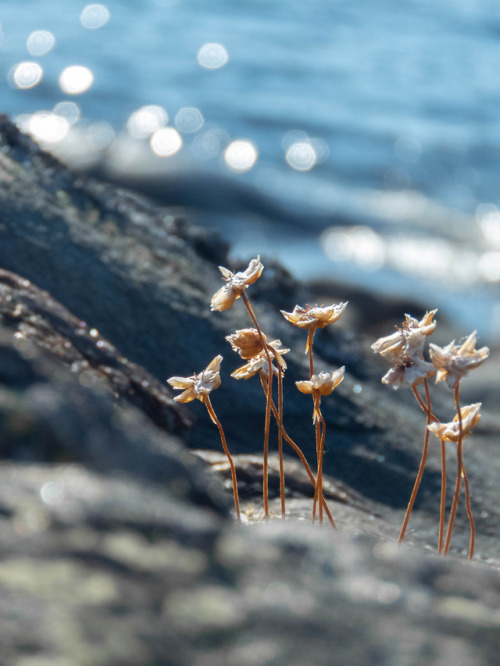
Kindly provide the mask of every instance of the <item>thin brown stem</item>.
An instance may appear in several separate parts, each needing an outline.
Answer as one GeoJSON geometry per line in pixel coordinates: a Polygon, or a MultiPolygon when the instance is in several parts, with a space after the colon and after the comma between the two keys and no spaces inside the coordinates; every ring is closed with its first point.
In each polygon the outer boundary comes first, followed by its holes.
{"type": "Polygon", "coordinates": [[[224,432],[221,424],[215,413],[215,412],[211,403],[209,395],[206,395],[203,401],[207,408],[210,418],[217,427],[219,431],[223,449],[229,462],[231,472],[233,491],[235,510],[237,520],[240,521],[240,515],[239,498],[235,466],[228,449],[224,432]]]}
{"type": "Polygon", "coordinates": [[[263,501],[265,518],[269,518],[268,481],[268,460],[269,438],[270,421],[272,394],[272,380],[273,374],[271,357],[270,357],[266,340],[259,325],[254,312],[254,311],[244,290],[241,296],[254,325],[259,335],[266,358],[268,366],[268,378],[269,376],[266,406],[265,423],[263,454],[263,501]]]}
{"type": "Polygon", "coordinates": [[[440,512],[439,528],[438,547],[438,554],[441,554],[443,549],[444,529],[446,500],[446,487],[447,483],[446,472],[446,445],[445,440],[441,439],[440,443],[441,447],[441,466],[442,484],[441,489],[440,512]]]}
{"type": "Polygon", "coordinates": [[[308,335],[306,345],[306,352],[309,356],[310,377],[311,379],[314,373],[313,348],[313,341],[316,330],[316,326],[308,330],[308,335]]]}
{"type": "Polygon", "coordinates": [[[448,553],[450,546],[453,529],[458,506],[459,497],[461,488],[462,475],[463,469],[463,428],[459,394],[460,388],[459,382],[458,381],[454,391],[455,407],[456,405],[459,427],[459,438],[457,444],[457,476],[454,495],[450,512],[444,549],[444,554],[448,553]]]}
{"type": "MultiPolygon", "coordinates": [[[[316,487],[316,479],[301,449],[288,434],[283,425],[283,438],[288,443],[298,456],[315,490],[316,487]]],[[[323,506],[332,527],[336,529],[336,526],[331,513],[324,497],[323,498],[323,506]]],[[[267,393],[267,383],[264,376],[260,373],[260,378],[264,393],[267,393]]],[[[272,401],[271,405],[274,417],[278,423],[278,413],[274,401],[272,401]]]]}
{"type": "Polygon", "coordinates": [[[278,438],[279,460],[280,486],[280,498],[282,519],[284,519],[286,511],[285,504],[285,483],[284,472],[283,449],[283,372],[282,368],[277,359],[278,371],[278,438]]]}
{"type": "Polygon", "coordinates": [[[475,525],[472,513],[471,505],[470,500],[470,494],[469,487],[468,478],[466,470],[465,465],[463,465],[463,475],[465,488],[466,500],[466,505],[467,513],[470,525],[471,533],[469,547],[468,559],[472,559],[474,554],[475,538],[475,525]]]}
{"type": "MultiPolygon", "coordinates": [[[[430,433],[427,427],[431,421],[431,400],[427,380],[424,378],[424,386],[426,397],[426,403],[425,407],[426,417],[426,426],[421,460],[411,496],[407,508],[399,536],[399,543],[403,542],[411,513],[414,505],[424,472],[427,457],[430,433]]],[[[422,401],[415,384],[412,387],[414,394],[420,404],[422,401]]]]}
{"type": "Polygon", "coordinates": [[[324,447],[326,432],[326,424],[320,411],[320,415],[319,417],[321,425],[321,431],[320,442],[318,454],[318,469],[315,493],[314,506],[319,503],[319,521],[321,525],[323,522],[323,498],[324,500],[323,491],[323,465],[324,447]]]}

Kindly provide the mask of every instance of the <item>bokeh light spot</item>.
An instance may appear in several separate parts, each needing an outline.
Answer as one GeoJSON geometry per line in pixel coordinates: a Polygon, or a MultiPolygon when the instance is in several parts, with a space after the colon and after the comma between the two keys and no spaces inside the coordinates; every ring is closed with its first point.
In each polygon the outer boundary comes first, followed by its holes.
{"type": "Polygon", "coordinates": [[[161,157],[168,157],[177,153],[182,148],[182,138],[176,129],[169,127],[156,130],[153,134],[150,142],[151,148],[155,154],[161,157]]]}
{"type": "Polygon", "coordinates": [[[74,65],[65,68],[62,72],[59,79],[59,84],[63,92],[67,94],[80,94],[88,90],[92,85],[94,78],[93,74],[90,69],[84,66],[74,65]]]}
{"type": "Polygon", "coordinates": [[[139,139],[143,139],[148,137],[157,130],[165,126],[168,121],[168,115],[163,107],[156,105],[148,105],[143,107],[132,113],[127,122],[127,130],[132,137],[139,139]]]}
{"type": "Polygon", "coordinates": [[[311,144],[307,142],[298,142],[291,145],[286,152],[285,158],[287,162],[293,169],[301,171],[307,171],[313,168],[317,162],[316,152],[311,144]]]}
{"type": "Polygon", "coordinates": [[[178,112],[175,118],[175,124],[178,130],[184,133],[194,133],[201,129],[204,123],[204,119],[199,109],[192,107],[185,107],[178,112]]]}
{"type": "Polygon", "coordinates": [[[43,68],[36,62],[27,61],[18,64],[11,72],[11,79],[13,86],[14,86],[20,89],[28,89],[37,85],[41,80],[43,76],[43,68]]]}
{"type": "Polygon", "coordinates": [[[83,10],[80,16],[80,21],[83,27],[87,29],[98,29],[104,26],[108,21],[110,17],[110,13],[106,6],[99,4],[88,4],[83,10]]]}
{"type": "Polygon", "coordinates": [[[321,237],[321,243],[325,252],[329,258],[335,261],[353,261],[360,266],[369,270],[379,269],[384,263],[386,256],[386,251],[383,239],[371,228],[362,225],[350,227],[331,227],[324,232],[321,237]]]}
{"type": "Polygon", "coordinates": [[[55,40],[54,36],[51,32],[44,30],[38,30],[31,33],[28,38],[26,43],[27,49],[32,56],[43,56],[51,51],[55,44],[55,40]]]}
{"type": "Polygon", "coordinates": [[[203,67],[207,69],[218,69],[226,65],[229,59],[228,53],[224,46],[218,43],[208,43],[203,45],[199,51],[197,57],[198,63],[203,67]]]}
{"type": "Polygon", "coordinates": [[[224,158],[226,165],[234,171],[243,172],[250,170],[255,164],[258,158],[258,152],[253,143],[247,140],[235,140],[228,145],[224,153],[224,158]]]}
{"type": "Polygon", "coordinates": [[[75,123],[79,120],[81,114],[80,109],[74,102],[67,102],[61,102],[56,105],[53,110],[55,114],[64,118],[71,125],[75,123]]]}
{"type": "Polygon", "coordinates": [[[67,120],[61,116],[55,114],[51,112],[41,111],[32,115],[28,123],[27,128],[31,135],[37,140],[50,143],[56,143],[64,138],[68,131],[70,126],[67,120]]]}

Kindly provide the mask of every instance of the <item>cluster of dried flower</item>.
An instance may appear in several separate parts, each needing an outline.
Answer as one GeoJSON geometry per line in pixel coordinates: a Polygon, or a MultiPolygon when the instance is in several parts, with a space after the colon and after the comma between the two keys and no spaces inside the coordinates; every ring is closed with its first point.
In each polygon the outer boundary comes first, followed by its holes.
{"type": "MultiPolygon", "coordinates": [[[[314,488],[314,499],[312,517],[313,523],[318,513],[319,522],[323,522],[323,511],[332,525],[336,526],[323,494],[322,465],[326,432],[326,425],[321,412],[321,398],[330,394],[343,381],[345,367],[330,373],[326,372],[314,374],[313,341],[315,331],[337,321],[348,303],[328,306],[296,306],[291,313],[282,311],[284,317],[292,324],[308,331],[306,351],[309,356],[310,374],[308,380],[296,382],[298,390],[313,397],[313,421],[316,439],[316,476],[312,471],[300,447],[290,438],[283,425],[283,376],[287,366],[283,356],[291,350],[283,347],[280,340],[269,341],[260,328],[246,291],[261,275],[264,268],[259,257],[252,260],[245,271],[234,273],[224,267],[219,267],[226,284],[212,297],[211,309],[217,311],[227,310],[241,298],[255,327],[238,330],[226,338],[233,349],[246,363],[231,374],[234,379],[248,379],[258,375],[266,397],[266,412],[264,430],[263,463],[263,501],[265,518],[269,516],[268,481],[268,458],[270,419],[272,413],[278,425],[278,446],[280,465],[280,487],[281,515],[285,518],[285,484],[283,464],[283,439],[291,446],[303,464],[314,488]],[[274,402],[272,388],[273,378],[277,378],[278,407],[274,402]]],[[[210,392],[220,385],[220,367],[222,356],[217,356],[204,371],[186,378],[174,376],[167,381],[175,388],[183,392],[174,399],[180,402],[187,402],[198,399],[205,404],[213,421],[219,428],[222,443],[231,468],[236,517],[240,517],[237,481],[234,464],[228,450],[222,427],[216,417],[209,396],[210,392]]]]}
{"type": "Polygon", "coordinates": [[[444,348],[432,343],[429,344],[430,362],[423,359],[426,338],[434,332],[436,325],[434,318],[437,310],[431,310],[419,321],[409,315],[405,315],[405,322],[392,335],[381,338],[372,345],[373,351],[384,357],[392,366],[381,381],[396,389],[400,386],[410,386],[419,404],[425,413],[427,418],[422,457],[399,537],[399,542],[403,540],[423,474],[427,457],[430,431],[441,441],[442,479],[440,514],[438,537],[438,552],[446,554],[449,550],[463,477],[465,486],[466,505],[471,531],[469,550],[469,559],[474,555],[475,529],[470,502],[470,494],[467,474],[463,461],[463,440],[470,435],[480,416],[481,403],[460,407],[460,382],[469,371],[481,365],[489,357],[489,350],[486,346],[476,350],[476,331],[470,334],[462,345],[456,346],[454,340],[444,348]],[[437,383],[443,381],[453,390],[456,414],[451,422],[441,423],[432,411],[428,380],[435,376],[437,383]],[[444,525],[446,502],[446,459],[445,442],[457,443],[457,475],[446,535],[444,540],[444,525]],[[418,392],[418,384],[423,384],[425,392],[425,402],[418,392]]]}
{"type": "MultiPolygon", "coordinates": [[[[481,365],[490,354],[487,347],[476,350],[476,332],[472,333],[460,347],[453,341],[443,348],[431,343],[429,347],[430,361],[424,358],[425,341],[436,329],[435,309],[426,313],[420,321],[407,314],[402,324],[393,334],[379,339],[372,346],[373,351],[381,355],[391,366],[381,381],[397,390],[401,386],[410,386],[426,417],[426,424],[422,457],[399,537],[399,542],[403,540],[424,471],[431,432],[441,441],[442,465],[442,482],[438,553],[448,553],[463,477],[466,491],[466,503],[471,529],[469,557],[473,556],[475,535],[467,475],[463,460],[463,441],[478,422],[481,403],[460,407],[460,382],[467,372],[481,365]],[[428,380],[434,376],[438,382],[444,381],[454,392],[456,414],[452,422],[443,423],[433,414],[428,380]],[[445,541],[444,526],[446,498],[446,468],[445,441],[457,444],[457,476],[445,541]],[[425,401],[418,392],[420,384],[424,387],[425,401]]],[[[239,330],[225,338],[246,363],[231,374],[234,379],[248,379],[258,375],[266,397],[263,456],[263,501],[265,518],[269,516],[268,484],[268,455],[271,412],[278,424],[278,445],[280,464],[280,485],[281,515],[285,517],[285,482],[283,468],[283,439],[289,444],[302,461],[314,488],[313,523],[317,515],[322,523],[324,510],[333,528],[335,524],[324,497],[322,474],[326,427],[321,411],[321,398],[330,394],[343,381],[345,368],[316,374],[314,370],[313,343],[315,331],[338,321],[348,303],[333,304],[329,306],[296,306],[292,312],[281,311],[287,321],[308,332],[305,349],[309,359],[309,379],[296,382],[297,390],[312,396],[316,447],[316,475],[312,472],[300,447],[290,438],[283,425],[283,376],[287,366],[283,356],[290,351],[278,340],[269,341],[260,328],[246,291],[261,275],[264,268],[259,257],[251,261],[245,271],[235,273],[220,266],[225,285],[212,297],[211,310],[226,311],[241,297],[254,327],[239,330]],[[272,385],[274,377],[278,380],[278,406],[274,403],[272,385]]],[[[222,427],[215,414],[210,399],[210,392],[220,386],[220,366],[223,357],[219,355],[200,373],[187,377],[172,377],[167,381],[175,388],[183,392],[174,399],[180,402],[188,402],[197,399],[205,404],[212,420],[219,428],[222,444],[230,464],[236,515],[240,520],[238,491],[235,467],[228,449],[222,427]]]]}

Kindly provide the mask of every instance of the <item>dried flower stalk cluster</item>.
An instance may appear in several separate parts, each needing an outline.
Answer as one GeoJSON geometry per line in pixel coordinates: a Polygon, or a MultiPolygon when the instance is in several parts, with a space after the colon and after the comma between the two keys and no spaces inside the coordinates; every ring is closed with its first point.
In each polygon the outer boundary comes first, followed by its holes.
{"type": "Polygon", "coordinates": [[[454,341],[442,348],[430,342],[429,347],[430,362],[424,360],[425,339],[434,332],[436,325],[434,318],[437,310],[431,310],[419,321],[409,315],[405,315],[405,322],[391,335],[377,340],[372,346],[373,351],[383,356],[392,366],[381,381],[396,389],[400,386],[410,386],[420,406],[426,414],[426,426],[421,461],[398,540],[403,540],[423,475],[429,446],[429,433],[433,433],[441,442],[442,480],[439,527],[438,534],[438,553],[446,554],[449,550],[460,494],[462,479],[464,478],[466,506],[470,527],[469,560],[473,557],[475,541],[475,528],[470,501],[470,493],[467,475],[463,460],[463,443],[479,420],[481,403],[460,407],[460,382],[469,371],[481,365],[489,356],[489,348],[475,349],[477,331],[472,332],[461,346],[457,346],[454,341]],[[436,383],[443,381],[453,390],[456,414],[451,422],[443,423],[433,414],[428,379],[436,376],[436,383]],[[457,476],[445,539],[444,532],[446,501],[446,442],[452,442],[457,445],[457,476]],[[424,387],[425,401],[421,398],[418,387],[422,383],[424,387]]]}
{"type": "MultiPolygon", "coordinates": [[[[378,340],[372,346],[373,351],[381,356],[391,365],[381,381],[397,390],[401,386],[410,386],[426,418],[422,456],[398,540],[403,541],[422,478],[428,454],[430,433],[434,434],[441,442],[442,481],[438,543],[438,552],[446,554],[449,549],[463,478],[465,487],[466,505],[471,531],[469,558],[473,557],[475,536],[468,480],[463,458],[463,440],[470,435],[480,416],[480,403],[460,406],[460,382],[468,372],[482,364],[490,354],[487,347],[476,350],[476,332],[472,333],[460,347],[453,341],[443,348],[431,343],[429,347],[430,361],[424,358],[425,342],[436,329],[436,309],[426,313],[420,321],[408,314],[394,333],[378,340]],[[453,390],[456,414],[451,422],[443,423],[433,414],[428,380],[433,377],[453,390]],[[457,476],[445,539],[444,530],[446,503],[446,442],[456,443],[457,459],[457,476]],[[421,385],[424,389],[425,399],[419,393],[421,385]]],[[[270,341],[262,331],[246,292],[260,277],[264,268],[258,256],[251,261],[245,271],[235,273],[224,267],[219,267],[226,284],[212,297],[211,306],[212,311],[223,311],[232,307],[236,300],[242,299],[254,327],[241,329],[226,337],[232,348],[246,362],[230,375],[235,379],[249,379],[258,375],[266,398],[263,452],[263,504],[265,517],[269,517],[268,478],[268,459],[271,413],[278,425],[278,446],[280,466],[280,497],[282,518],[286,514],[283,460],[283,439],[288,443],[301,460],[314,488],[312,522],[318,517],[321,524],[325,512],[331,525],[336,526],[323,494],[323,462],[326,434],[326,424],[321,411],[321,399],[331,394],[344,378],[344,366],[332,372],[314,373],[313,341],[316,330],[338,321],[348,303],[333,304],[329,306],[296,306],[292,312],[281,311],[285,319],[295,326],[307,331],[305,350],[309,360],[309,378],[295,383],[299,391],[312,397],[316,452],[316,475],[311,469],[302,450],[289,436],[283,424],[283,377],[287,367],[284,357],[289,351],[278,339],[270,341]],[[278,406],[273,399],[273,380],[277,381],[278,406]]],[[[183,392],[174,399],[180,402],[188,402],[197,399],[204,403],[214,424],[218,427],[223,448],[230,464],[236,517],[240,519],[238,489],[235,467],[227,446],[223,429],[210,402],[210,392],[220,386],[220,365],[223,358],[219,355],[200,373],[187,377],[172,377],[167,381],[176,389],[183,392]]]]}

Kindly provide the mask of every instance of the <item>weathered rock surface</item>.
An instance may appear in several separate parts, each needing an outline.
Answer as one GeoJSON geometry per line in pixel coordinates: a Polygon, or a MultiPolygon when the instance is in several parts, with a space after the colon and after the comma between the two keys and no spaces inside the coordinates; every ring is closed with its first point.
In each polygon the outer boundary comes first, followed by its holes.
{"type": "MultiPolygon", "coordinates": [[[[466,513],[461,508],[453,541],[454,556],[441,560],[425,550],[435,546],[440,481],[437,445],[433,447],[405,549],[394,545],[418,463],[424,419],[405,394],[396,395],[379,385],[380,368],[365,355],[366,341],[344,329],[324,330],[317,337],[317,367],[347,366],[347,379],[325,405],[328,433],[326,490],[339,531],[311,526],[307,479],[290,450],[287,470],[289,478],[288,519],[259,524],[261,507],[258,454],[261,447],[264,399],[257,382],[233,382],[228,374],[240,361],[232,355],[223,336],[249,323],[240,303],[226,313],[209,313],[209,299],[221,284],[216,264],[227,265],[226,246],[217,238],[181,222],[179,217],[111,186],[76,178],[2,118],[0,126],[0,583],[1,664],[23,666],[170,665],[174,666],[348,664],[460,664],[474,666],[495,664],[500,644],[500,597],[497,483],[500,467],[496,454],[499,418],[488,408],[465,454],[476,519],[478,561],[468,564],[460,553],[469,543],[466,513]],[[223,385],[212,398],[238,465],[246,524],[236,526],[230,517],[231,498],[220,482],[187,448],[212,449],[201,454],[229,484],[217,434],[199,402],[187,409],[173,402],[164,377],[200,371],[217,353],[224,353],[223,385]]],[[[275,263],[265,261],[266,271],[250,292],[264,330],[291,346],[285,401],[285,425],[312,461],[311,404],[292,385],[307,373],[303,332],[290,328],[278,313],[312,297],[275,263]]],[[[453,411],[445,393],[436,402],[436,409],[453,411]]]]}

